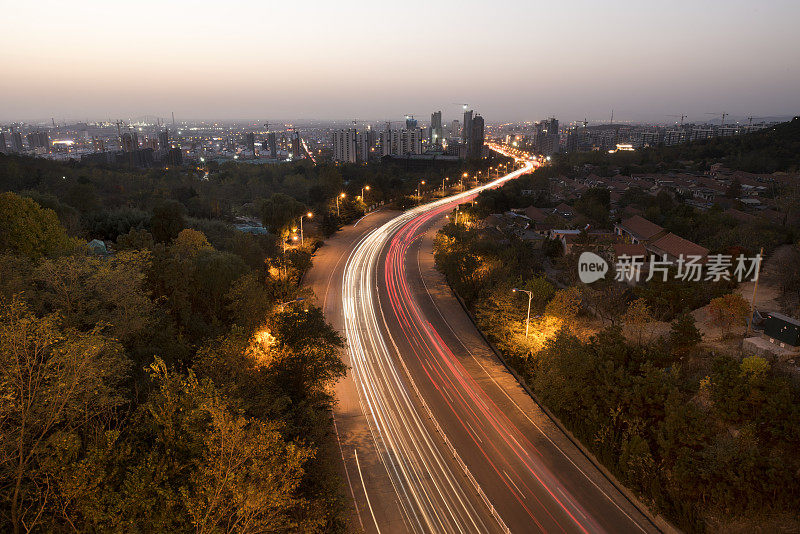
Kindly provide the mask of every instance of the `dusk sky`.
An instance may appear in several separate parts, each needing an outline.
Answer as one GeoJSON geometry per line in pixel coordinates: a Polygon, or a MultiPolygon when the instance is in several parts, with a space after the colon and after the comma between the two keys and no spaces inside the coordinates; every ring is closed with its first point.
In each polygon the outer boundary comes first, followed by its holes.
{"type": "Polygon", "coordinates": [[[800,3],[796,0],[738,1],[727,0],[657,1],[498,1],[382,2],[329,1],[281,2],[194,1],[74,2],[0,0],[0,120],[85,120],[127,118],[150,115],[188,119],[379,119],[411,113],[427,120],[433,110],[442,109],[446,120],[455,118],[461,109],[455,103],[468,103],[490,121],[540,119],[551,114],[562,119],[607,120],[613,107],[618,120],[669,121],[665,115],[687,113],[690,120],[708,120],[710,111],[759,116],[791,115],[800,112],[800,3]]]}

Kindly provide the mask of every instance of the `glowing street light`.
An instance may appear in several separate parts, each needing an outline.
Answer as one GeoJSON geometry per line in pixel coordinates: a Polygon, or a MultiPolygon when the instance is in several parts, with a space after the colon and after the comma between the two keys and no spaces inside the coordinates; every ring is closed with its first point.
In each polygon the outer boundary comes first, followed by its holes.
{"type": "Polygon", "coordinates": [[[370,190],[370,186],[368,185],[364,185],[366,186],[362,187],[361,194],[361,199],[364,200],[365,198],[365,191],[369,191],[370,190]]]}
{"type": "Polygon", "coordinates": [[[346,196],[346,195],[343,191],[341,194],[336,197],[337,217],[341,216],[340,215],[340,209],[339,200],[340,198],[344,199],[346,196]]]}
{"type": "Polygon", "coordinates": [[[418,182],[417,193],[417,197],[421,199],[421,185],[423,185],[426,183],[424,180],[419,183],[418,182]]]}
{"type": "Polygon", "coordinates": [[[312,212],[308,212],[300,216],[300,226],[301,242],[301,246],[304,245],[303,224],[303,217],[305,217],[312,218],[313,216],[312,212]]]}
{"type": "Polygon", "coordinates": [[[532,296],[532,292],[528,290],[513,288],[511,292],[525,292],[528,296],[528,304],[526,322],[526,328],[525,332],[526,338],[528,337],[531,306],[532,296]]]}

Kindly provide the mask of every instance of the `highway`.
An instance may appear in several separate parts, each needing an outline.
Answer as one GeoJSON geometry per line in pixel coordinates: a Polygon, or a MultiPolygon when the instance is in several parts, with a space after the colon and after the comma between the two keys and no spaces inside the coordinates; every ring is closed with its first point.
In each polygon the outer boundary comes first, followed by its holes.
{"type": "Polygon", "coordinates": [[[344,467],[343,471],[354,505],[354,528],[368,532],[654,532],[658,531],[582,453],[534,403],[486,345],[433,266],[430,240],[446,214],[487,187],[495,187],[530,170],[533,165],[527,161],[525,167],[481,187],[400,213],[378,212],[343,230],[319,251],[307,281],[312,285],[329,320],[346,335],[348,375],[336,388],[335,424],[344,467]]]}

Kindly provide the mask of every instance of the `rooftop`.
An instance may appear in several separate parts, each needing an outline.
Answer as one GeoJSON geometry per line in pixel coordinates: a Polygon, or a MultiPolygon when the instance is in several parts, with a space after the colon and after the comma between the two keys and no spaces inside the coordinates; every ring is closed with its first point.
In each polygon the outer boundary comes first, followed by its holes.
{"type": "Polygon", "coordinates": [[[628,232],[642,239],[646,240],[655,236],[664,231],[664,228],[638,215],[634,215],[634,216],[621,222],[619,226],[628,232]]]}

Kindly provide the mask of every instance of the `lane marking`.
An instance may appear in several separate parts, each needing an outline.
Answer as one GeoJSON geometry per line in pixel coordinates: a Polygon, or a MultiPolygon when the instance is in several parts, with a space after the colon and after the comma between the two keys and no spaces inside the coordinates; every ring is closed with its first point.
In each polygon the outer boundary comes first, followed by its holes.
{"type": "MultiPolygon", "coordinates": [[[[366,499],[376,530],[380,534],[380,529],[371,504],[368,493],[360,466],[357,450],[354,447],[354,455],[356,462],[357,467],[366,499]]],[[[363,523],[362,526],[363,529],[363,523]]]]}
{"type": "MultiPolygon", "coordinates": [[[[420,261],[421,251],[421,245],[417,250],[417,265],[420,279],[421,279],[427,295],[438,314],[453,336],[485,374],[503,394],[532,425],[537,430],[561,453],[563,457],[569,461],[573,466],[580,473],[599,491],[624,515],[638,528],[643,532],[648,532],[604,490],[546,433],[508,393],[500,384],[467,346],[444,315],[432,293],[422,273],[422,269],[420,261]]],[[[651,525],[652,523],[648,517],[641,512],[620,490],[615,488],[625,501],[629,502],[651,525]]],[[[529,398],[534,404],[538,406],[537,402],[525,392],[525,396],[529,398]]],[[[512,379],[518,387],[522,387],[512,374],[512,379]]],[[[595,468],[605,480],[609,480],[599,469],[595,468]]],[[[508,372],[504,367],[501,361],[497,363],[503,368],[502,372],[508,372]]],[[[496,360],[497,358],[493,351],[489,348],[492,357],[496,360]]],[[[557,432],[563,435],[563,432],[556,426],[557,432]]],[[[482,338],[480,338],[481,344],[486,345],[482,338]]],[[[583,452],[578,449],[579,453],[584,456],[583,452]]],[[[470,324],[477,328],[471,320],[470,324]]],[[[542,414],[549,419],[546,413],[542,414]]],[[[658,526],[653,525],[659,531],[658,526]]],[[[609,481],[613,487],[615,485],[609,481]]],[[[564,435],[568,440],[568,436],[564,435]]]]}

